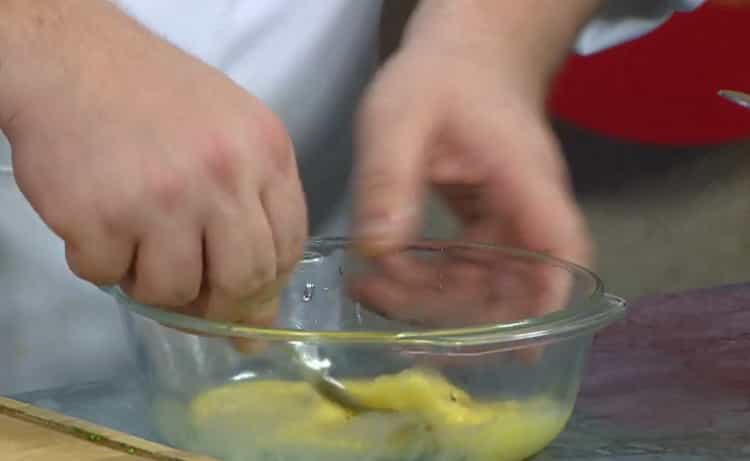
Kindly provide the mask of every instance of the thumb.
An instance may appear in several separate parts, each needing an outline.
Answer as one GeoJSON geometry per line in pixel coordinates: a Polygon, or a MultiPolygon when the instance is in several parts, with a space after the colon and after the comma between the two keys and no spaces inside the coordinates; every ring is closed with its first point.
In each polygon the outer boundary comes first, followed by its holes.
{"type": "Polygon", "coordinates": [[[361,113],[357,134],[358,158],[355,177],[355,234],[361,242],[361,249],[365,254],[373,255],[396,249],[420,232],[423,201],[426,193],[425,154],[426,142],[430,133],[428,118],[420,111],[404,120],[404,114],[382,108],[370,109],[361,113]]]}

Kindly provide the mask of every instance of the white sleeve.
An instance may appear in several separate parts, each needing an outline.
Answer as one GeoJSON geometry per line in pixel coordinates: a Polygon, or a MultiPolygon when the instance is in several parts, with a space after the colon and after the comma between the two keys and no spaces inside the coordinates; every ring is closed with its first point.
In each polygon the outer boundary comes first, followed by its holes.
{"type": "Polygon", "coordinates": [[[589,55],[640,37],[654,30],[667,21],[675,11],[692,11],[702,4],[705,0],[605,0],[604,4],[597,14],[580,32],[575,45],[575,53],[582,55],[589,55]]]}

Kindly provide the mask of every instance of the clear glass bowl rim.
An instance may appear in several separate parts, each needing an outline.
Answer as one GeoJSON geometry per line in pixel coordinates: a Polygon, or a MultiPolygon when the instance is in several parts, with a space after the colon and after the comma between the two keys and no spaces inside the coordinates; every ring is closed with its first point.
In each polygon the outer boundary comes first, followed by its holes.
{"type": "MultiPolygon", "coordinates": [[[[195,332],[204,335],[274,341],[317,343],[369,343],[439,347],[452,347],[497,345],[506,348],[519,348],[535,346],[585,334],[591,334],[620,318],[626,310],[626,303],[622,298],[606,293],[601,279],[593,272],[579,265],[544,254],[511,247],[455,240],[419,239],[408,243],[407,248],[418,249],[428,245],[434,248],[460,248],[499,252],[516,257],[531,259],[556,266],[590,281],[593,289],[581,302],[542,316],[506,323],[496,323],[469,327],[406,331],[322,331],[261,328],[202,319],[140,304],[131,299],[118,286],[100,287],[115,298],[119,304],[138,314],[167,326],[195,332]]],[[[357,240],[343,237],[310,238],[306,248],[339,248],[352,246],[357,240]]]]}

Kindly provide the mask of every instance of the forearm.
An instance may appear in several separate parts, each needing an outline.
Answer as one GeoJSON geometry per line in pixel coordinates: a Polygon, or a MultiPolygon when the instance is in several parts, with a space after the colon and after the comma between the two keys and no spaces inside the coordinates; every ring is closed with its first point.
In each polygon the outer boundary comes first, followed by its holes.
{"type": "Polygon", "coordinates": [[[71,83],[86,78],[94,78],[89,74],[92,67],[108,60],[119,51],[112,44],[113,29],[128,29],[114,26],[131,21],[109,2],[96,0],[0,0],[0,129],[4,129],[8,121],[12,119],[30,103],[56,91],[76,91],[71,83]]]}
{"type": "Polygon", "coordinates": [[[0,119],[1,127],[16,114],[30,93],[60,78],[60,74],[65,71],[64,60],[61,55],[66,48],[63,43],[65,35],[60,33],[60,29],[65,27],[62,23],[63,14],[68,2],[56,2],[29,0],[0,0],[0,119]]]}
{"type": "Polygon", "coordinates": [[[407,27],[403,47],[418,44],[424,49],[432,49],[438,53],[470,54],[494,62],[513,63],[532,80],[536,82],[537,90],[543,90],[570,50],[580,28],[593,16],[602,0],[467,0],[458,2],[451,0],[422,0],[407,27]]]}

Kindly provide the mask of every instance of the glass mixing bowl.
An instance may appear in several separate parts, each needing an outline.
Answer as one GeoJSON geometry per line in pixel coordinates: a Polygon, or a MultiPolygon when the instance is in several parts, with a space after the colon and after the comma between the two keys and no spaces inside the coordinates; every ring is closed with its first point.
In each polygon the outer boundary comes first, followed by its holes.
{"type": "Polygon", "coordinates": [[[399,252],[376,258],[358,258],[357,241],[345,239],[312,240],[281,295],[273,329],[210,321],[137,304],[116,288],[113,293],[119,302],[133,313],[129,328],[139,359],[143,382],[152,400],[152,418],[165,440],[174,446],[229,461],[285,460],[520,461],[540,451],[561,432],[572,412],[588,349],[596,332],[624,314],[626,302],[605,292],[598,277],[584,268],[547,256],[518,249],[451,241],[415,241],[399,252]],[[354,395],[383,410],[354,415],[320,397],[277,352],[290,342],[314,349],[321,364],[354,395]]]}

